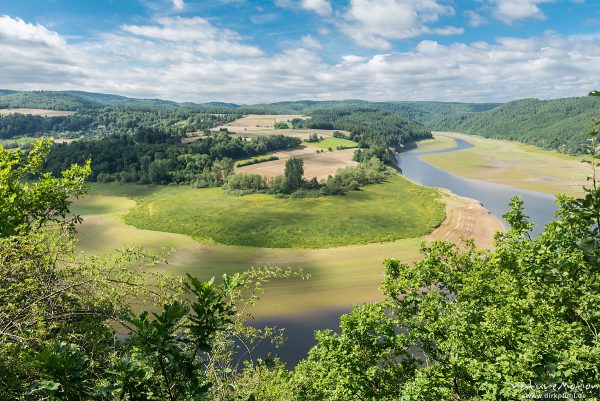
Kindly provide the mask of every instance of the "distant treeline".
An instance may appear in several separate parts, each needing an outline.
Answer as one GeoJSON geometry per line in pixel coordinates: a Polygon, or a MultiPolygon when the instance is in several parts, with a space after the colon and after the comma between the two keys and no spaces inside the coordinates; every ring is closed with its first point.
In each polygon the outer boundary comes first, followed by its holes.
{"type": "Polygon", "coordinates": [[[127,134],[140,127],[159,127],[173,135],[183,135],[190,132],[203,131],[218,125],[230,122],[242,116],[241,114],[208,114],[186,109],[176,110],[133,111],[119,107],[104,107],[104,108],[83,111],[71,116],[44,117],[40,116],[19,114],[12,114],[0,117],[0,139],[7,139],[28,136],[58,135],[63,136],[86,136],[110,134],[127,134]]]}
{"type": "Polygon", "coordinates": [[[55,144],[47,162],[47,169],[56,173],[75,163],[81,163],[88,159],[92,159],[92,172],[89,180],[106,182],[113,181],[144,184],[189,184],[201,187],[219,186],[233,170],[234,160],[260,155],[272,151],[296,147],[301,143],[301,139],[279,135],[257,138],[250,141],[232,137],[225,133],[213,133],[202,139],[190,144],[180,144],[180,138],[155,128],[139,128],[131,135],[113,135],[97,139],[81,140],[66,144],[55,144]]]}
{"type": "Polygon", "coordinates": [[[7,139],[26,135],[33,136],[58,132],[70,136],[129,133],[139,126],[158,127],[173,134],[183,135],[188,132],[201,131],[233,120],[245,114],[307,114],[313,119],[295,122],[296,127],[349,130],[352,138],[371,150],[365,157],[377,156],[389,161],[383,153],[385,146],[397,147],[408,142],[429,137],[428,130],[446,130],[519,141],[568,153],[581,153],[587,128],[600,109],[600,97],[580,97],[549,100],[525,99],[502,104],[494,103],[418,102],[371,102],[358,100],[336,101],[298,101],[248,105],[216,102],[210,103],[180,103],[155,99],[134,99],[121,96],[74,91],[52,92],[16,92],[0,90],[0,108],[39,108],[76,111],[75,116],[45,118],[33,116],[0,116],[0,138],[7,139]]]}

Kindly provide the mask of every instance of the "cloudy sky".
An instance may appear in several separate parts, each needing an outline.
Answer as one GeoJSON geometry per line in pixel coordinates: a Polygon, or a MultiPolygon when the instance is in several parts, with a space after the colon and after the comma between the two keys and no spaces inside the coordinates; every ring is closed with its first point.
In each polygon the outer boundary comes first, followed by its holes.
{"type": "Polygon", "coordinates": [[[303,99],[431,100],[454,101],[504,101],[526,97],[549,98],[584,95],[592,89],[600,89],[600,0],[213,0],[207,1],[185,0],[0,0],[0,89],[47,90],[73,89],[184,101],[222,101],[245,103],[303,99]]]}

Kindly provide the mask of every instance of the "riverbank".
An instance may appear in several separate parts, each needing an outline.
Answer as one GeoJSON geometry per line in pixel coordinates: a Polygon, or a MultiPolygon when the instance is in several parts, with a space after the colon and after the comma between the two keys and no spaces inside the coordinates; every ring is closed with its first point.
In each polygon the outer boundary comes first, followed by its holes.
{"type": "MultiPolygon", "coordinates": [[[[449,132],[434,132],[434,136],[441,145],[437,148],[452,147],[450,140],[462,139],[474,147],[454,152],[424,155],[423,160],[436,167],[464,177],[511,186],[522,189],[542,192],[554,195],[560,193],[577,196],[582,194],[581,186],[585,184],[589,169],[587,165],[581,163],[582,157],[577,157],[538,148],[533,146],[511,141],[490,139],[476,136],[449,132]]],[[[424,144],[423,151],[435,150],[424,144]]]]}

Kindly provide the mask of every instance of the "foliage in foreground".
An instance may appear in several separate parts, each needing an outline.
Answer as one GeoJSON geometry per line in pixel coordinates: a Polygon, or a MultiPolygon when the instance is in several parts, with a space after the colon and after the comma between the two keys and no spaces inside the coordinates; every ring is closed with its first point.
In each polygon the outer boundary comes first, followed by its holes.
{"type": "MultiPolygon", "coordinates": [[[[271,328],[256,329],[244,324],[251,316],[245,308],[256,301],[265,281],[298,273],[273,267],[255,269],[222,278],[222,283],[202,282],[192,277],[184,281],[151,272],[160,258],[135,249],[124,249],[110,257],[91,257],[75,253],[73,224],[79,219],[70,215],[70,195],[81,195],[84,190],[82,184],[89,172],[89,167],[72,166],[60,180],[44,175],[32,185],[28,180],[37,176],[49,146],[41,139],[27,155],[20,151],[8,152],[0,147],[0,186],[3,190],[3,201],[18,203],[17,207],[7,209],[0,240],[0,400],[210,400],[232,381],[240,367],[240,350],[251,351],[257,342],[266,339],[277,340],[279,333],[271,328]],[[28,216],[24,224],[7,224],[19,220],[22,215],[28,216]],[[146,308],[156,312],[137,312],[146,308]]],[[[254,365],[248,364],[245,371],[254,369],[254,365]]]]}

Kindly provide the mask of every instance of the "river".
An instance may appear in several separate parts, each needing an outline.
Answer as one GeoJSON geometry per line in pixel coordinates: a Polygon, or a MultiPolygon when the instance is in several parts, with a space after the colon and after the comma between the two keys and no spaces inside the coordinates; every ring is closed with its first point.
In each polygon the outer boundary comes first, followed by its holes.
{"type": "MultiPolygon", "coordinates": [[[[524,209],[525,213],[535,225],[532,234],[537,235],[542,231],[545,224],[553,220],[556,209],[554,201],[554,196],[538,192],[518,189],[510,186],[478,180],[465,178],[435,167],[421,159],[423,155],[459,151],[473,147],[473,145],[461,139],[456,139],[456,147],[430,152],[420,152],[416,149],[401,153],[396,156],[404,176],[417,183],[426,186],[444,188],[457,195],[478,200],[493,214],[502,220],[502,215],[508,210],[509,201],[515,196],[519,196],[524,202],[524,209]]],[[[343,309],[338,308],[320,310],[307,313],[297,313],[286,316],[276,316],[265,319],[258,319],[252,324],[256,327],[273,326],[285,328],[286,343],[279,350],[275,350],[271,344],[261,344],[256,350],[256,355],[264,357],[271,353],[277,354],[283,362],[287,363],[289,367],[295,366],[299,360],[305,357],[309,349],[315,344],[313,330],[331,329],[339,332],[339,318],[341,314],[349,312],[349,308],[343,309]]]]}
{"type": "Polygon", "coordinates": [[[417,183],[425,186],[445,188],[457,195],[477,200],[494,215],[499,218],[508,210],[508,204],[513,197],[518,196],[523,200],[525,213],[535,225],[533,231],[534,236],[538,234],[543,230],[544,225],[553,220],[556,209],[554,196],[539,192],[519,189],[511,186],[462,177],[433,166],[420,158],[425,155],[459,151],[475,146],[463,140],[455,138],[457,145],[451,148],[428,152],[418,152],[414,150],[398,154],[396,158],[404,176],[417,183]]]}

